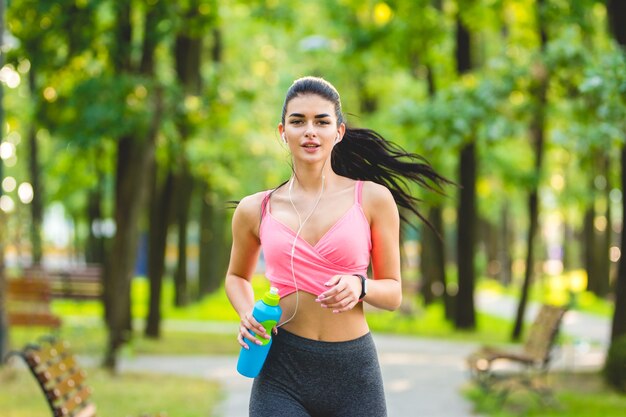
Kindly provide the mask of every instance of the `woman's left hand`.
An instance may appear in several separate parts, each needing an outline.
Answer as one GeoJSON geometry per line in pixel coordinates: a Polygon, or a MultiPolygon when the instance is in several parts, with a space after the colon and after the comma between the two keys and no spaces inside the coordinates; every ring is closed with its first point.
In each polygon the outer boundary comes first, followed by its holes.
{"type": "Polygon", "coordinates": [[[322,308],[329,308],[333,309],[333,313],[341,313],[352,309],[359,301],[359,296],[361,293],[361,283],[359,277],[352,275],[335,275],[324,285],[331,288],[324,292],[317,297],[316,302],[320,303],[322,308]]]}

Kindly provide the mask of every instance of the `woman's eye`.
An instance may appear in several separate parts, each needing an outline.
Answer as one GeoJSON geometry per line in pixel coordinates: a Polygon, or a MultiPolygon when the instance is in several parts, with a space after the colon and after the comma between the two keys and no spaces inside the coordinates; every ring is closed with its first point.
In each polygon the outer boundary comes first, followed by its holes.
{"type": "Polygon", "coordinates": [[[330,122],[329,121],[321,120],[320,122],[319,120],[319,124],[326,125],[330,124],[330,122]]]}
{"type": "Polygon", "coordinates": [[[290,123],[294,125],[299,124],[303,123],[302,122],[301,120],[292,120],[290,123]]]}

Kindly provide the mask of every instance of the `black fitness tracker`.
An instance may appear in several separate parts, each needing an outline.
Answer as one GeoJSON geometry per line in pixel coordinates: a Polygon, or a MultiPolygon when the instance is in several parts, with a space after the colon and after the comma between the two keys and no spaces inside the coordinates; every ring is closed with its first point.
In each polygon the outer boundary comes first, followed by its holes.
{"type": "Polygon", "coordinates": [[[367,279],[365,276],[358,274],[352,274],[355,276],[359,278],[360,278],[362,287],[361,293],[359,297],[359,301],[361,301],[367,294],[367,279]]]}

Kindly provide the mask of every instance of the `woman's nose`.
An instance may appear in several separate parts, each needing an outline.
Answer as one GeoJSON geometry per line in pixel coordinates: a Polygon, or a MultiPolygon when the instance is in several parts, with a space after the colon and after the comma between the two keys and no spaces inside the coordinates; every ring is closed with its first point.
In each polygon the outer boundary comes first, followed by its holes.
{"type": "Polygon", "coordinates": [[[315,129],[314,123],[312,122],[308,122],[306,126],[305,136],[310,137],[308,136],[312,136],[316,134],[315,129]]]}

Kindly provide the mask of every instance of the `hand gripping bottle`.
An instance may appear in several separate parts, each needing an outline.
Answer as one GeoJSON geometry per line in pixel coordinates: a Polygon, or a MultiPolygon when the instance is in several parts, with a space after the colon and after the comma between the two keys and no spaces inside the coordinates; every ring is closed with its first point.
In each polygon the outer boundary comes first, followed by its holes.
{"type": "MultiPolygon", "coordinates": [[[[252,378],[256,377],[259,373],[266,359],[272,343],[272,338],[267,339],[262,336],[254,335],[263,345],[259,345],[246,339],[249,349],[241,348],[237,366],[238,372],[244,376],[252,378]]],[[[255,304],[252,314],[257,321],[264,326],[268,335],[272,336],[272,329],[276,326],[280,319],[282,312],[279,302],[278,288],[273,287],[263,295],[265,296],[255,304]]]]}

